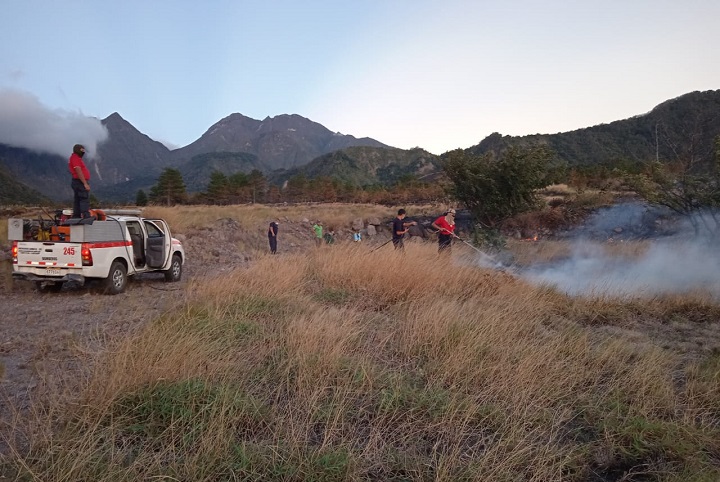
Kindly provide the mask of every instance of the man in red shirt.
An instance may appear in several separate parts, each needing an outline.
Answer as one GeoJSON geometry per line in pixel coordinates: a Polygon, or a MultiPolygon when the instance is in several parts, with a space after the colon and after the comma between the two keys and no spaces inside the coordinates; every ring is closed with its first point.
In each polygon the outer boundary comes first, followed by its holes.
{"type": "Polygon", "coordinates": [[[68,167],[72,177],[71,185],[74,194],[73,209],[73,218],[90,218],[89,207],[89,197],[90,185],[89,187],[90,173],[82,159],[85,153],[85,147],[77,143],[73,148],[73,152],[69,159],[68,167]]]}
{"type": "Polygon", "coordinates": [[[431,226],[438,231],[439,252],[450,252],[452,238],[454,237],[455,223],[455,217],[456,211],[451,207],[445,214],[439,217],[433,222],[431,226]]]}

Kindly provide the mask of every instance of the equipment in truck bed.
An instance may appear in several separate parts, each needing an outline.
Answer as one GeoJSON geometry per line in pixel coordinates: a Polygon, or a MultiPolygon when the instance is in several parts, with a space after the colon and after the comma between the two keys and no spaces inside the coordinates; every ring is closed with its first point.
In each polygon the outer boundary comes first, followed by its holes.
{"type": "Polygon", "coordinates": [[[181,242],[172,236],[166,221],[159,219],[150,219],[124,212],[107,216],[98,212],[98,218],[72,219],[60,211],[54,220],[31,220],[12,218],[8,221],[8,238],[12,241],[13,279],[35,282],[40,290],[60,289],[64,282],[73,281],[83,284],[88,278],[102,281],[105,293],[118,294],[124,290],[128,277],[141,273],[158,272],[163,273],[166,281],[175,282],[181,279],[185,255],[181,242]]]}
{"type": "Polygon", "coordinates": [[[71,218],[72,211],[66,210],[56,210],[53,218],[48,220],[41,217],[37,219],[13,219],[13,226],[8,226],[9,230],[12,230],[11,239],[15,239],[29,241],[71,241],[71,226],[76,225],[90,225],[97,221],[105,221],[107,218],[105,212],[99,209],[90,209],[91,218],[71,218]],[[18,235],[20,228],[23,235],[18,235]]]}

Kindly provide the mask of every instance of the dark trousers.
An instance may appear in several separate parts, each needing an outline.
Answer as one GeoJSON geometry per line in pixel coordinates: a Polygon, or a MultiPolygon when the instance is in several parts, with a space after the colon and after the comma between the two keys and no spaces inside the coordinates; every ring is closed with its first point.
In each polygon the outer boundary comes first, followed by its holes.
{"type": "Polygon", "coordinates": [[[452,236],[450,235],[439,234],[438,237],[439,248],[439,252],[444,252],[442,251],[448,252],[450,251],[452,240],[452,236]]]}
{"type": "Polygon", "coordinates": [[[403,238],[393,238],[392,241],[396,250],[404,250],[404,247],[403,238]]]}
{"type": "Polygon", "coordinates": [[[277,248],[277,237],[275,236],[269,236],[268,238],[269,242],[270,250],[272,254],[276,254],[277,248]]]}
{"type": "Polygon", "coordinates": [[[74,195],[73,206],[73,218],[83,218],[90,217],[89,208],[89,191],[86,190],[82,182],[78,179],[73,178],[71,184],[74,195]]]}

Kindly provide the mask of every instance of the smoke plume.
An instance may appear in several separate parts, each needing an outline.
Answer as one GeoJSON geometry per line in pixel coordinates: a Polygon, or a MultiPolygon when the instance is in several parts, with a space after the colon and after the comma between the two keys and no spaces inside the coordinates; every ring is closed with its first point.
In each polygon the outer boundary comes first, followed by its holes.
{"type": "Polygon", "coordinates": [[[90,157],[97,151],[97,145],[107,139],[109,133],[98,119],[89,117],[77,112],[50,109],[40,103],[36,97],[26,92],[4,89],[0,93],[0,143],[31,150],[67,156],[71,153],[73,144],[83,144],[90,157]]]}
{"type": "Polygon", "coordinates": [[[531,269],[524,272],[523,277],[534,283],[553,286],[562,291],[572,295],[605,296],[620,298],[701,291],[720,296],[720,259],[716,249],[707,243],[698,241],[693,243],[685,242],[658,242],[652,245],[644,255],[636,259],[608,255],[601,245],[586,243],[576,246],[571,258],[553,266],[531,269]]]}
{"type": "MultiPolygon", "coordinates": [[[[583,234],[574,240],[571,256],[563,261],[524,270],[522,276],[533,283],[553,286],[562,291],[572,295],[602,296],[624,298],[665,294],[681,294],[693,291],[708,293],[720,299],[720,252],[717,248],[719,232],[707,229],[697,234],[693,224],[697,225],[699,220],[685,217],[673,217],[665,210],[653,208],[636,203],[621,204],[602,210],[577,230],[583,234]],[[641,239],[650,243],[648,249],[641,255],[619,255],[609,248],[608,241],[618,242],[631,241],[641,239]],[[593,239],[588,238],[588,233],[594,233],[593,239]]],[[[705,227],[713,226],[706,222],[705,227]]]]}

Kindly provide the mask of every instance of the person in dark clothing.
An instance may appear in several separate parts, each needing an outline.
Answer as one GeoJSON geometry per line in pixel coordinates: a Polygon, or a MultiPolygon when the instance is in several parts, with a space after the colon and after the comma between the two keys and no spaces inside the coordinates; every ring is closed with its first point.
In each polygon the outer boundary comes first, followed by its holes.
{"type": "Polygon", "coordinates": [[[277,221],[272,221],[269,226],[268,233],[268,237],[270,249],[271,254],[276,254],[277,250],[277,239],[279,224],[277,221]]]}
{"type": "Polygon", "coordinates": [[[82,159],[85,153],[85,147],[77,143],[73,148],[73,152],[69,159],[68,168],[72,176],[71,186],[74,194],[73,207],[73,218],[88,218],[91,216],[89,210],[89,197],[90,185],[89,187],[90,173],[82,159]]]}
{"type": "Polygon", "coordinates": [[[456,213],[455,209],[451,208],[445,213],[434,221],[431,226],[438,231],[438,251],[441,252],[449,253],[451,248],[452,238],[454,237],[455,225],[455,217],[456,213]]]}
{"type": "Polygon", "coordinates": [[[397,216],[393,221],[392,241],[396,250],[398,249],[403,250],[404,248],[403,238],[405,234],[408,230],[410,226],[418,224],[414,221],[408,222],[404,220],[406,216],[406,211],[403,209],[399,209],[397,216]]]}

